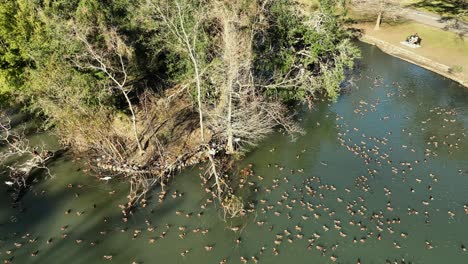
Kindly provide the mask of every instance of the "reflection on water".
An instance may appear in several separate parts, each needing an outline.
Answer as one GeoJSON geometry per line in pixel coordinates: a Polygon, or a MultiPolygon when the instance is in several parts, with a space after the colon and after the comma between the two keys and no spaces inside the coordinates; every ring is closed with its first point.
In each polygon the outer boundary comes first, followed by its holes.
{"type": "MultiPolygon", "coordinates": [[[[164,202],[158,203],[158,193],[154,192],[149,208],[140,209],[126,224],[121,221],[118,205],[125,202],[126,185],[117,183],[103,184],[85,174],[77,163],[65,156],[55,163],[51,172],[56,176],[34,185],[19,208],[11,208],[5,185],[0,185],[0,259],[11,259],[13,263],[100,263],[109,261],[117,263],[219,263],[225,259],[228,263],[327,263],[335,261],[343,263],[383,263],[387,260],[409,263],[468,263],[468,252],[463,251],[463,245],[468,247],[468,216],[463,209],[468,203],[468,90],[425,70],[383,54],[374,47],[362,44],[363,64],[351,92],[342,96],[336,104],[316,103],[312,112],[301,112],[301,120],[308,133],[293,142],[279,133],[273,135],[241,162],[240,168],[252,162],[255,173],[237,192],[250,201],[251,212],[246,218],[225,221],[202,187],[197,166],[178,175],[169,188],[164,202]]],[[[36,140],[46,140],[46,136],[38,135],[36,140]]]]}

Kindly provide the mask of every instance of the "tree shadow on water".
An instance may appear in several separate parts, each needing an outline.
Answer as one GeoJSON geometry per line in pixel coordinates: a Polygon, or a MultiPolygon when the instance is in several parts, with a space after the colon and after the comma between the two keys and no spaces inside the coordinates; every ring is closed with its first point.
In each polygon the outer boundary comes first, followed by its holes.
{"type": "MultiPolygon", "coordinates": [[[[103,210],[88,213],[74,223],[66,230],[69,235],[67,238],[57,238],[49,245],[44,245],[46,241],[42,241],[41,252],[34,258],[30,257],[29,263],[35,263],[39,264],[46,263],[102,263],[104,260],[103,255],[113,255],[113,263],[129,263],[130,259],[125,258],[136,256],[136,252],[129,252],[134,249],[140,250],[139,244],[146,243],[141,241],[142,237],[132,240],[134,229],[142,230],[141,237],[147,234],[145,220],[149,218],[151,225],[156,227],[162,224],[159,220],[179,206],[182,201],[178,199],[166,201],[153,210],[150,216],[144,213],[150,209],[140,208],[129,219],[127,223],[122,223],[122,216],[117,206],[107,206],[104,208],[96,208],[95,210],[103,210]],[[83,240],[77,244],[76,240],[83,240]],[[99,233],[105,231],[105,235],[99,233]],[[92,241],[96,245],[91,245],[92,241]]],[[[105,199],[98,201],[103,205],[113,205],[118,199],[123,198],[125,193],[117,199],[105,199]]],[[[155,236],[158,232],[150,233],[155,236]]]]}
{"type": "MultiPolygon", "coordinates": [[[[0,232],[3,242],[0,246],[1,250],[13,250],[13,256],[6,255],[1,257],[8,259],[12,257],[15,259],[18,257],[14,255],[19,255],[23,254],[25,250],[30,249],[32,251],[27,253],[28,255],[35,250],[31,249],[36,245],[32,243],[27,245],[29,239],[37,238],[38,242],[44,240],[44,238],[40,232],[40,226],[44,223],[51,220],[54,210],[57,209],[52,201],[64,199],[68,194],[65,190],[54,194],[45,196],[43,195],[35,195],[34,200],[35,204],[22,204],[20,207],[16,208],[11,207],[7,209],[9,216],[7,219],[1,219],[0,232]],[[15,249],[14,243],[20,243],[24,245],[21,249],[15,249]],[[27,234],[30,234],[29,237],[23,237],[27,234]]],[[[31,196],[35,194],[30,193],[25,196],[31,196]]]]}

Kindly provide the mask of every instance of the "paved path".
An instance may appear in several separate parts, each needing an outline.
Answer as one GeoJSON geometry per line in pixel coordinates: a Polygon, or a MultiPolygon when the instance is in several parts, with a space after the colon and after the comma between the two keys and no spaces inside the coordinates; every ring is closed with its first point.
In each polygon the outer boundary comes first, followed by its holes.
{"type": "Polygon", "coordinates": [[[464,35],[468,35],[468,24],[460,21],[458,21],[455,26],[455,20],[451,19],[447,20],[436,14],[407,8],[401,14],[406,18],[417,22],[423,24],[438,28],[452,31],[458,34],[464,35]]]}

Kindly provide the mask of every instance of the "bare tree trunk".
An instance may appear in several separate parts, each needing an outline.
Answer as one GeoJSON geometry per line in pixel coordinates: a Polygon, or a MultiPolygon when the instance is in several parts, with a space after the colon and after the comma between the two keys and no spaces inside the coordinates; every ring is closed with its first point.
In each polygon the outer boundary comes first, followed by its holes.
{"type": "MultiPolygon", "coordinates": [[[[227,134],[227,144],[226,148],[227,152],[232,153],[234,152],[233,139],[232,116],[232,102],[233,84],[238,73],[238,65],[236,56],[238,56],[232,46],[235,41],[233,37],[234,32],[230,23],[230,17],[226,17],[224,23],[223,37],[224,39],[224,58],[227,68],[227,73],[228,73],[226,86],[225,87],[222,96],[227,99],[227,127],[226,126],[227,134]]],[[[221,99],[221,105],[224,109],[224,107],[222,102],[226,100],[221,99]]]]}
{"type": "Polygon", "coordinates": [[[122,45],[116,33],[115,29],[112,29],[109,35],[111,39],[110,44],[111,42],[112,51],[116,54],[109,54],[112,55],[117,55],[120,63],[119,68],[116,69],[112,66],[110,61],[105,59],[103,55],[100,55],[98,50],[89,43],[85,36],[79,35],[81,34],[76,34],[76,37],[85,44],[91,60],[88,65],[81,65],[77,62],[74,63],[79,67],[84,68],[89,68],[101,71],[108,76],[109,79],[116,84],[119,90],[124,96],[125,98],[132,116],[131,118],[132,120],[133,131],[136,143],[139,150],[140,154],[144,153],[144,152],[139,139],[136,122],[136,116],[130,99],[128,96],[129,90],[126,89],[128,75],[126,66],[124,62],[124,54],[122,54],[120,45],[122,45]],[[116,71],[123,75],[123,79],[118,80],[116,76],[116,71]],[[97,66],[93,64],[93,61],[97,62],[97,66]]]}
{"type": "Polygon", "coordinates": [[[382,10],[380,10],[378,14],[378,15],[374,29],[375,30],[379,30],[380,28],[381,21],[382,15],[382,10]]]}
{"type": "Polygon", "coordinates": [[[234,151],[233,138],[232,119],[232,93],[233,92],[229,91],[228,113],[227,128],[228,141],[227,142],[227,152],[229,153],[233,153],[234,151]]]}
{"type": "Polygon", "coordinates": [[[133,130],[135,139],[139,150],[141,155],[144,151],[141,145],[141,142],[140,142],[137,129],[135,112],[134,111],[133,106],[128,96],[128,95],[123,88],[121,88],[121,92],[122,92],[128,104],[132,117],[133,130]]]}
{"type": "Polygon", "coordinates": [[[223,84],[218,108],[218,112],[222,114],[225,124],[226,150],[229,154],[235,152],[234,143],[235,130],[233,124],[233,116],[235,111],[237,111],[237,107],[241,86],[245,85],[248,76],[246,76],[250,68],[252,48],[250,31],[242,27],[244,22],[249,20],[240,11],[242,7],[239,3],[233,3],[227,4],[221,0],[216,6],[217,15],[222,22],[223,30],[223,55],[224,69],[226,76],[226,80],[223,84]]]}
{"type": "Polygon", "coordinates": [[[195,74],[197,89],[197,99],[199,116],[200,130],[201,135],[201,139],[204,144],[205,141],[204,133],[203,114],[202,108],[201,91],[201,84],[198,66],[198,64],[194,56],[192,55],[191,54],[192,61],[194,65],[195,70],[195,74]]]}
{"type": "Polygon", "coordinates": [[[400,17],[404,14],[405,10],[404,5],[401,0],[348,0],[349,6],[354,10],[361,13],[368,14],[377,15],[377,20],[376,18],[374,30],[379,30],[383,17],[387,20],[392,19],[396,19],[400,17]]]}
{"type": "MultiPolygon", "coordinates": [[[[201,139],[204,144],[205,141],[204,133],[203,116],[202,108],[201,91],[201,83],[199,69],[195,51],[195,45],[190,44],[190,40],[186,32],[185,28],[185,24],[183,20],[183,16],[180,5],[177,1],[175,6],[177,6],[180,25],[183,36],[183,41],[187,48],[189,55],[194,67],[195,73],[194,73],[196,81],[197,91],[197,99],[199,116],[201,139]]],[[[194,37],[193,42],[196,43],[196,33],[194,33],[194,37]]]]}
{"type": "Polygon", "coordinates": [[[132,117],[132,122],[134,135],[140,154],[143,154],[144,152],[142,147],[140,141],[138,134],[136,122],[136,116],[130,99],[128,96],[129,91],[126,90],[125,87],[128,77],[127,71],[125,65],[122,54],[118,51],[118,42],[117,38],[115,41],[115,45],[116,45],[114,48],[119,58],[121,69],[124,75],[124,79],[120,82],[117,81],[112,75],[112,74],[107,73],[107,69],[103,68],[105,69],[105,71],[118,86],[121,92],[124,96],[126,100],[130,110],[132,117]]]}
{"type": "Polygon", "coordinates": [[[168,15],[161,9],[159,5],[153,5],[159,16],[174,35],[181,46],[187,52],[194,69],[194,77],[196,82],[197,92],[197,100],[199,116],[200,130],[201,140],[204,144],[205,142],[202,100],[202,89],[200,68],[197,58],[196,51],[197,37],[198,25],[200,21],[200,18],[194,22],[196,24],[188,27],[189,34],[187,33],[186,24],[184,20],[184,12],[187,9],[181,10],[188,7],[182,5],[177,1],[175,1],[175,6],[178,14],[168,15]],[[191,40],[190,34],[193,35],[191,40]]]}
{"type": "Polygon", "coordinates": [[[234,152],[233,137],[232,118],[233,98],[232,98],[234,87],[233,87],[239,71],[239,66],[237,48],[239,39],[236,39],[236,35],[235,26],[231,24],[233,21],[233,14],[225,8],[223,3],[220,6],[221,13],[220,15],[223,19],[223,39],[224,43],[223,52],[223,58],[225,66],[226,75],[226,81],[223,85],[221,93],[220,100],[218,107],[222,115],[228,115],[223,117],[226,121],[226,135],[227,137],[226,150],[229,154],[234,152]]]}
{"type": "Polygon", "coordinates": [[[209,155],[208,154],[211,165],[211,174],[215,177],[215,181],[217,188],[218,197],[222,197],[221,196],[223,192],[222,185],[221,187],[222,182],[219,177],[219,175],[216,168],[216,164],[215,161],[211,155],[209,155]]]}

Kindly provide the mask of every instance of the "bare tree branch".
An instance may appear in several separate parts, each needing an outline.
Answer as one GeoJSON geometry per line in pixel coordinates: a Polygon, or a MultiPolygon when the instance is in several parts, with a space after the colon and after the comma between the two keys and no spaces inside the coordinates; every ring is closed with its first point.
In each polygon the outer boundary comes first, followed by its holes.
{"type": "Polygon", "coordinates": [[[137,123],[134,107],[129,97],[129,93],[132,91],[132,87],[127,85],[128,75],[126,67],[125,58],[129,56],[129,50],[118,36],[118,35],[115,29],[111,29],[106,33],[108,38],[109,51],[106,51],[110,54],[104,54],[100,55],[97,48],[88,41],[85,34],[81,33],[75,25],[75,37],[81,41],[86,46],[87,54],[82,54],[74,60],[75,65],[80,68],[87,68],[103,72],[116,86],[124,97],[131,113],[131,117],[135,142],[141,154],[144,152],[140,141],[136,123],[137,123]],[[112,64],[112,59],[115,55],[118,59],[119,66],[116,69],[112,64]],[[118,75],[122,75],[119,78],[118,75]]]}

